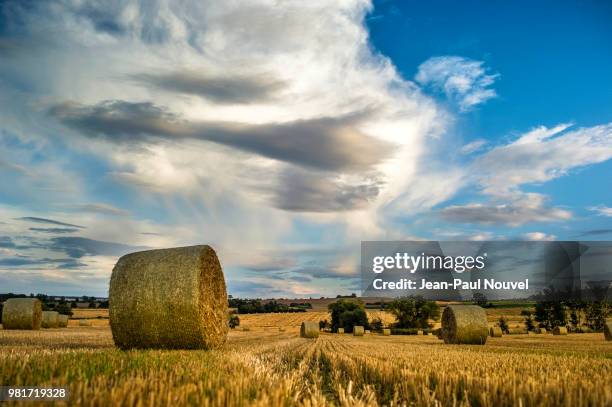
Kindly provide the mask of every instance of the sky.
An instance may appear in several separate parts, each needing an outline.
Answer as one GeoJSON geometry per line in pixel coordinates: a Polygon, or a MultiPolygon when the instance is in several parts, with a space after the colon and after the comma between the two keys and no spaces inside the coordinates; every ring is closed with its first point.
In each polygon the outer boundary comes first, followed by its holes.
{"type": "Polygon", "coordinates": [[[612,23],[612,8],[608,2],[408,2],[352,0],[303,2],[241,1],[4,1],[0,3],[0,292],[106,296],[111,269],[120,255],[139,250],[208,243],[219,253],[230,295],[244,297],[316,297],[359,292],[359,249],[362,240],[607,240],[612,238],[612,23]]]}

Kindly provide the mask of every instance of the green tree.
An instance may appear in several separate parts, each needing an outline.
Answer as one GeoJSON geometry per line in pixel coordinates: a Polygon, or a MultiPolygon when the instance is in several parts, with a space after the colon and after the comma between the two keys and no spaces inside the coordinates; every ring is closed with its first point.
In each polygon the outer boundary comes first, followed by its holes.
{"type": "Polygon", "coordinates": [[[396,322],[395,327],[400,328],[431,328],[429,320],[438,320],[440,316],[440,311],[439,307],[435,301],[428,301],[421,297],[405,297],[393,300],[386,308],[396,317],[396,322]]]}
{"type": "Polygon", "coordinates": [[[71,316],[73,315],[72,309],[69,304],[68,304],[65,302],[61,302],[55,307],[55,311],[56,311],[61,314],[71,316]]]}
{"type": "Polygon", "coordinates": [[[229,327],[232,329],[240,325],[240,320],[239,316],[235,314],[231,314],[229,318],[229,327]]]}
{"type": "Polygon", "coordinates": [[[330,327],[328,320],[324,319],[326,320],[320,320],[319,323],[319,330],[323,330],[330,327]]]}
{"type": "Polygon", "coordinates": [[[532,317],[531,313],[528,313],[525,318],[525,326],[528,332],[529,331],[533,331],[535,328],[534,322],[532,317]]]}
{"type": "Polygon", "coordinates": [[[498,321],[498,325],[502,331],[504,333],[508,333],[509,329],[506,318],[502,316],[501,316],[498,321]]]}
{"type": "Polygon", "coordinates": [[[344,328],[346,333],[351,333],[354,326],[364,326],[367,330],[369,327],[367,316],[362,302],[358,300],[352,300],[341,299],[328,305],[328,308],[331,314],[331,330],[336,333],[338,328],[344,328]]]}

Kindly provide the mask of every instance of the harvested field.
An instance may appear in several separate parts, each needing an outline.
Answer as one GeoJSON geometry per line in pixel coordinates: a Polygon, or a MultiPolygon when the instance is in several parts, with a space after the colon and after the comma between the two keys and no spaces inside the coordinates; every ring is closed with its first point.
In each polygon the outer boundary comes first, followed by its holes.
{"type": "Polygon", "coordinates": [[[69,386],[72,394],[70,405],[86,405],[151,404],[151,394],[156,395],[153,404],[206,404],[212,406],[237,405],[324,405],[332,403],[345,406],[394,404],[480,406],[538,405],[547,406],[604,406],[612,404],[612,389],[608,384],[612,372],[612,345],[601,333],[560,335],[520,335],[488,339],[486,345],[445,345],[433,336],[386,336],[375,334],[360,337],[322,333],[317,339],[300,339],[297,331],[230,331],[227,343],[222,348],[210,351],[156,350],[121,351],[114,347],[109,327],[75,327],[72,323],[69,328],[34,331],[0,331],[0,382],[22,385],[69,386]]]}

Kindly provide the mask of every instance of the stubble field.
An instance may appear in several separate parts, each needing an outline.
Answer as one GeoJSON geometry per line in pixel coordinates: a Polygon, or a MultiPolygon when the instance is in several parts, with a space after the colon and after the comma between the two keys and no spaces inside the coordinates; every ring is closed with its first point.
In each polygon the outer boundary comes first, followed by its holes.
{"type": "Polygon", "coordinates": [[[69,405],[132,405],[274,406],[363,405],[490,406],[538,405],[553,406],[612,406],[612,342],[605,342],[602,334],[579,334],[562,337],[549,335],[515,335],[489,339],[485,346],[447,345],[431,336],[382,336],[373,334],[360,337],[324,333],[316,340],[298,338],[296,322],[316,316],[315,312],[302,314],[279,314],[244,316],[243,323],[253,327],[249,331],[233,330],[223,348],[211,351],[121,351],[114,348],[109,326],[80,327],[72,325],[68,328],[36,331],[0,331],[0,384],[16,386],[68,386],[71,393],[69,405]]]}

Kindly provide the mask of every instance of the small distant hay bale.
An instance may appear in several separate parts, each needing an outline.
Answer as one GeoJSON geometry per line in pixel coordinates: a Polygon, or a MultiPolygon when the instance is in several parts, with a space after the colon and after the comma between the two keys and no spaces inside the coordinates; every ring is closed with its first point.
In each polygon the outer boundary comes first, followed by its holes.
{"type": "Polygon", "coordinates": [[[69,316],[67,315],[59,314],[58,319],[58,323],[59,327],[64,328],[68,326],[69,316]]]}
{"type": "Polygon", "coordinates": [[[568,331],[566,327],[560,327],[558,326],[553,328],[553,335],[567,335],[568,333],[568,331]]]}
{"type": "Polygon", "coordinates": [[[317,322],[309,321],[304,321],[301,325],[300,332],[300,336],[304,338],[317,338],[319,335],[319,325],[317,322]]]}
{"type": "Polygon", "coordinates": [[[416,335],[420,335],[419,336],[423,335],[423,330],[417,330],[417,331],[416,335]]]}
{"type": "Polygon", "coordinates": [[[387,328],[385,328],[382,330],[382,334],[385,336],[390,336],[391,334],[391,329],[387,328]]]}
{"type": "Polygon", "coordinates": [[[337,331],[338,334],[344,334],[345,332],[344,328],[338,328],[337,331]]]}
{"type": "Polygon", "coordinates": [[[365,331],[364,327],[362,326],[354,326],[353,329],[353,335],[356,336],[363,336],[365,331]]]}
{"type": "Polygon", "coordinates": [[[42,314],[42,328],[58,328],[59,326],[59,313],[55,311],[43,311],[42,314]]]}
{"type": "Polygon", "coordinates": [[[546,328],[541,327],[536,329],[536,333],[541,334],[546,334],[547,332],[546,328]]]}
{"type": "Polygon", "coordinates": [[[38,299],[30,298],[11,298],[4,302],[2,313],[2,323],[5,330],[13,329],[30,330],[37,330],[41,328],[42,322],[42,304],[38,299]]]}
{"type": "Polygon", "coordinates": [[[278,328],[279,332],[285,332],[285,328],[284,327],[280,327],[278,328]]]}
{"type": "Polygon", "coordinates": [[[80,319],[79,322],[79,326],[91,326],[91,322],[87,319],[80,319]]]}
{"type": "Polygon", "coordinates": [[[612,319],[607,319],[604,325],[604,336],[606,341],[612,341],[612,319]]]}
{"type": "Polygon", "coordinates": [[[442,319],[443,338],[445,343],[450,344],[485,344],[489,333],[486,314],[482,307],[474,305],[448,305],[443,312],[442,319]]]}
{"type": "Polygon", "coordinates": [[[489,330],[489,335],[492,337],[502,337],[503,335],[503,333],[500,327],[498,326],[494,326],[496,327],[491,327],[489,330]]]}
{"type": "Polygon", "coordinates": [[[369,330],[365,330],[365,334],[369,334],[372,332],[369,330]]]}
{"type": "Polygon", "coordinates": [[[527,334],[527,330],[524,328],[518,328],[514,327],[516,328],[509,328],[508,330],[508,334],[512,335],[527,334]]]}
{"type": "Polygon", "coordinates": [[[427,336],[433,336],[433,332],[429,332],[428,331],[427,336]]]}
{"type": "Polygon", "coordinates": [[[226,288],[222,267],[214,250],[208,245],[195,246],[145,251],[125,255],[119,259],[113,270],[110,282],[109,297],[109,310],[110,324],[115,344],[121,349],[140,348],[179,349],[212,349],[224,343],[229,329],[227,317],[228,301],[226,288]]]}

